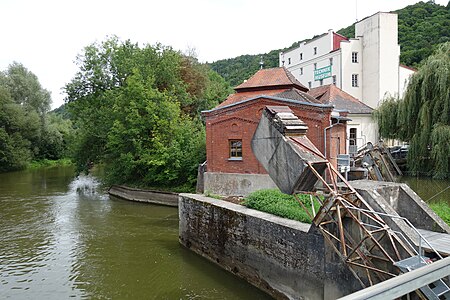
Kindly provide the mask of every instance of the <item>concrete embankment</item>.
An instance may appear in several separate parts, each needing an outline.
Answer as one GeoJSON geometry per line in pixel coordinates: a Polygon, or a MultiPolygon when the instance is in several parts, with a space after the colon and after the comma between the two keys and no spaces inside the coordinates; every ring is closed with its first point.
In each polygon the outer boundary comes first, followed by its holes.
{"type": "Polygon", "coordinates": [[[123,199],[131,201],[144,202],[148,203],[164,205],[178,207],[178,193],[165,192],[152,190],[146,190],[121,186],[114,185],[107,191],[111,195],[123,199]]]}
{"type": "Polygon", "coordinates": [[[187,194],[180,194],[179,201],[179,235],[180,243],[261,289],[278,299],[334,299],[358,290],[361,286],[332,250],[327,247],[321,234],[316,232],[314,227],[308,224],[286,219],[231,203],[199,195],[187,194]]]}

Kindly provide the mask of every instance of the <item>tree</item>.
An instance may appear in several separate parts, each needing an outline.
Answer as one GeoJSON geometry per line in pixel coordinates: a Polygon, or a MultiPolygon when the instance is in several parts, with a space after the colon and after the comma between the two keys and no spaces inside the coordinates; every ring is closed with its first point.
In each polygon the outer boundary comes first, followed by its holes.
{"type": "Polygon", "coordinates": [[[211,98],[225,90],[227,85],[221,80],[210,73],[210,69],[198,63],[195,58],[186,56],[170,48],[158,44],[154,46],[146,45],[142,47],[129,41],[119,41],[115,36],[102,42],[87,46],[77,62],[80,69],[73,80],[65,88],[68,94],[67,105],[78,132],[76,143],[75,155],[79,170],[85,170],[90,163],[105,163],[106,177],[109,183],[127,183],[150,186],[194,185],[198,163],[205,160],[204,128],[199,118],[199,111],[215,104],[211,98]]]}
{"type": "Polygon", "coordinates": [[[49,159],[58,159],[68,155],[69,144],[72,137],[73,130],[70,121],[48,114],[51,101],[50,93],[42,87],[36,75],[26,69],[21,63],[13,62],[5,72],[0,72],[0,172],[22,169],[32,160],[49,159]]]}
{"type": "Polygon", "coordinates": [[[450,177],[450,41],[440,45],[435,53],[426,59],[424,63],[412,77],[403,100],[396,102],[390,100],[383,102],[376,113],[380,126],[380,136],[387,138],[396,138],[410,143],[410,149],[408,153],[408,167],[411,172],[416,174],[426,172],[430,173],[436,178],[450,177]]]}

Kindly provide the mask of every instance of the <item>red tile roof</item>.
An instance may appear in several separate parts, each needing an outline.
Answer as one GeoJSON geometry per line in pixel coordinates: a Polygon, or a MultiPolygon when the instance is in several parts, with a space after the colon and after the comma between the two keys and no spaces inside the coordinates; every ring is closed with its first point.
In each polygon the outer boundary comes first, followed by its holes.
{"type": "Polygon", "coordinates": [[[257,72],[251,77],[246,81],[235,88],[235,91],[239,93],[239,92],[274,89],[287,88],[296,88],[302,91],[308,91],[308,89],[297,80],[286,68],[282,67],[276,67],[278,68],[262,69],[257,72]]]}
{"type": "Polygon", "coordinates": [[[313,88],[307,93],[312,96],[318,100],[323,104],[331,104],[335,106],[335,109],[342,110],[347,110],[351,113],[356,114],[371,114],[373,111],[373,109],[367,105],[356,98],[345,92],[334,85],[330,84],[315,88],[313,88]]]}
{"type": "Polygon", "coordinates": [[[279,93],[286,91],[286,89],[273,89],[275,90],[255,91],[245,92],[230,94],[227,98],[226,100],[219,104],[216,108],[219,108],[225,106],[243,101],[260,95],[273,96],[279,93]]]}

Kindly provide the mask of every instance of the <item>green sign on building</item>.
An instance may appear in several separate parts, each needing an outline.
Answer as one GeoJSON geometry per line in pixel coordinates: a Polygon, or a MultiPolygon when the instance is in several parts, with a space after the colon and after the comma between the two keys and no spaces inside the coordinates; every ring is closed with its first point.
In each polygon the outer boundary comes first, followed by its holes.
{"type": "Polygon", "coordinates": [[[327,78],[332,76],[332,68],[330,64],[329,66],[328,66],[314,70],[314,80],[316,81],[327,78]]]}

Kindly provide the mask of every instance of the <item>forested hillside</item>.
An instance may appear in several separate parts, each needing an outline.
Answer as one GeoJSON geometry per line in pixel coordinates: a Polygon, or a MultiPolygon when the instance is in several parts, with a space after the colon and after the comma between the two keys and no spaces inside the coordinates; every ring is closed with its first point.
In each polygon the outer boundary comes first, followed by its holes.
{"type": "MultiPolygon", "coordinates": [[[[446,7],[430,1],[428,2],[419,2],[396,11],[399,21],[399,43],[401,46],[401,55],[400,60],[402,64],[413,67],[417,67],[421,61],[431,54],[437,45],[450,40],[450,1],[446,7]]],[[[272,50],[268,53],[253,55],[244,55],[229,59],[221,60],[211,63],[211,67],[221,75],[233,86],[240,84],[259,69],[259,63],[263,55],[264,67],[267,68],[278,66],[278,58],[279,52],[298,46],[300,42],[296,42],[288,48],[272,50]]],[[[348,37],[354,37],[354,24],[349,26],[336,32],[348,37]]]]}

